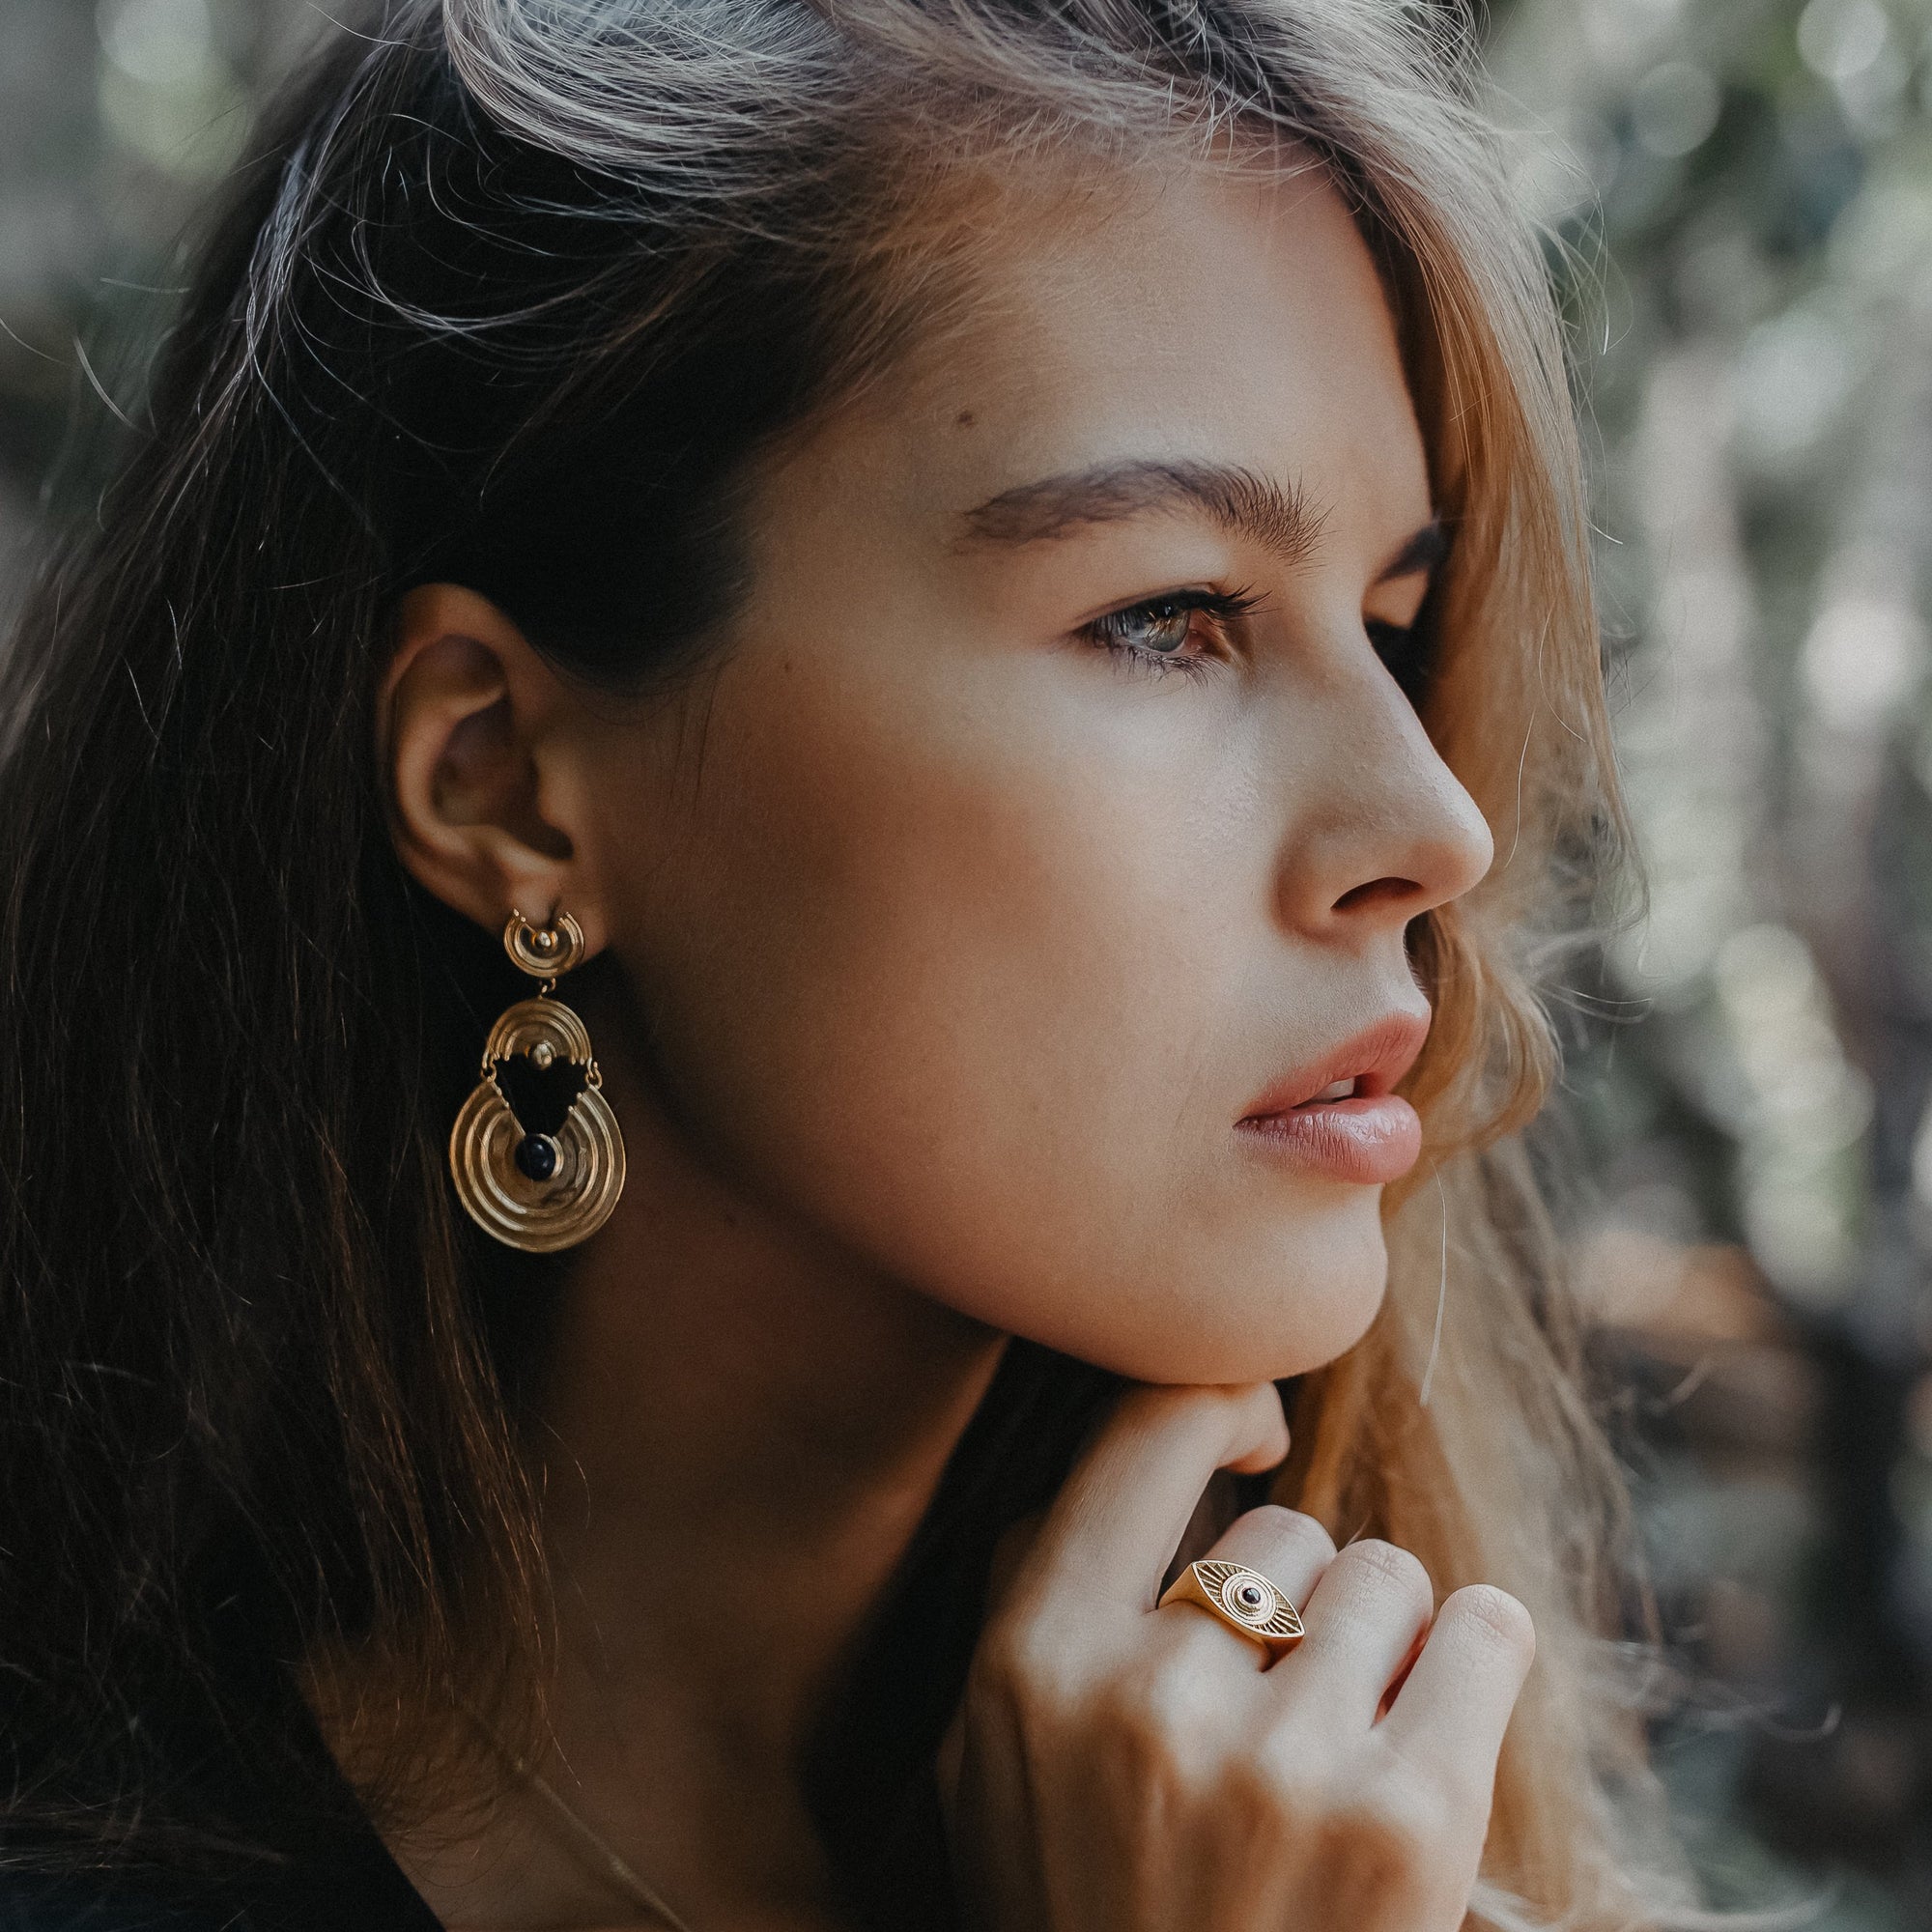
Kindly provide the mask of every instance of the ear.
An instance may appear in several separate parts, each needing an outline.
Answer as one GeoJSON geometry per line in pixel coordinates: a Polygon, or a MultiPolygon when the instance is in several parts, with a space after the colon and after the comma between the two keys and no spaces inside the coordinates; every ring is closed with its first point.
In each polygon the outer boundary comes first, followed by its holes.
{"type": "Polygon", "coordinates": [[[389,788],[392,836],[403,866],[433,895],[492,931],[499,929],[513,910],[540,923],[561,907],[576,918],[593,953],[607,941],[606,912],[582,862],[583,826],[574,825],[582,796],[569,724],[575,709],[567,689],[504,612],[474,592],[450,583],[429,583],[408,591],[399,610],[395,653],[378,696],[378,745],[389,788]]]}

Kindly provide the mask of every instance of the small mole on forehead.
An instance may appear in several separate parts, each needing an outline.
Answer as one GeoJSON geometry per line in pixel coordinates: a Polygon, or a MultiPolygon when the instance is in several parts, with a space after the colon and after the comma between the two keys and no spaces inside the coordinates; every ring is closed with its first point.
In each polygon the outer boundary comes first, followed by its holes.
{"type": "Polygon", "coordinates": [[[976,420],[974,412],[970,410],[961,410],[955,418],[955,427],[965,428],[973,426],[976,420]]]}

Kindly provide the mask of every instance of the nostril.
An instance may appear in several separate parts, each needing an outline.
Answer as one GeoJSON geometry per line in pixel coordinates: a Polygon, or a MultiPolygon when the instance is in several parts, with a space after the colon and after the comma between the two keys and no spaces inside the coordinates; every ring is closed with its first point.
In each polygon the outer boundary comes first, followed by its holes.
{"type": "Polygon", "coordinates": [[[1404,901],[1417,896],[1423,890],[1416,881],[1393,876],[1384,876],[1352,888],[1341,895],[1334,903],[1333,911],[1345,913],[1372,906],[1404,901]]]}

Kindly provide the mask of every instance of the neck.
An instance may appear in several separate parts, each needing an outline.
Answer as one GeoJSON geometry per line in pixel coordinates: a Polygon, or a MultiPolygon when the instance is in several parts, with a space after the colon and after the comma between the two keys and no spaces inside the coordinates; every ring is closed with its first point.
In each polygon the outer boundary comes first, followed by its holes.
{"type": "MultiPolygon", "coordinates": [[[[574,1807],[696,1927],[833,1923],[825,1873],[796,1783],[801,1747],[874,1604],[895,1569],[998,1363],[1005,1338],[864,1268],[827,1242],[752,1206],[696,1158],[619,1062],[605,1071],[630,1148],[630,1178],[617,1213],[579,1258],[567,1290],[533,1441],[542,1460],[545,1522],[556,1591],[557,1670],[545,1701],[557,1746],[545,1773],[574,1807]]],[[[526,1805],[491,1822],[432,1828],[398,1848],[404,1863],[447,1924],[511,1927],[609,1921],[611,1891],[526,1805]]]]}
{"type": "Polygon", "coordinates": [[[558,1347],[544,1418],[562,1453],[550,1460],[548,1525],[561,1591],[596,1610],[607,1642],[620,1605],[639,1640],[631,1663],[655,1679],[661,1661],[708,1712],[741,1715],[772,1749],[792,1747],[846,1645],[898,1562],[1000,1358],[1002,1337],[803,1243],[706,1185],[667,1188],[661,1165],[581,1265],[558,1347]]]}

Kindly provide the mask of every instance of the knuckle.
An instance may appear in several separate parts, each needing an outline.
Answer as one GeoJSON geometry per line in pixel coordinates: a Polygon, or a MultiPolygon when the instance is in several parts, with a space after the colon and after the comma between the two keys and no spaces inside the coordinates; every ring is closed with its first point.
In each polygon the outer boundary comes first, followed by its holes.
{"type": "Polygon", "coordinates": [[[1280,1548],[1311,1548],[1325,1558],[1332,1558],[1335,1547],[1325,1528],[1314,1518],[1278,1504],[1264,1504],[1243,1514],[1236,1522],[1245,1541],[1270,1542],[1280,1548]]]}
{"type": "Polygon", "coordinates": [[[1271,1384],[1144,1384],[1130,1390],[1122,1400],[1120,1412],[1156,1424],[1192,1414],[1222,1418],[1232,1422],[1246,1414],[1264,1388],[1271,1392],[1271,1384]]]}
{"type": "Polygon", "coordinates": [[[1492,1584],[1475,1584],[1459,1589],[1446,1600],[1438,1620],[1453,1619],[1457,1626],[1466,1629],[1475,1639],[1526,1667],[1536,1649],[1536,1634],[1533,1621],[1526,1607],[1514,1596],[1492,1584]]]}
{"type": "Polygon", "coordinates": [[[989,1697],[1013,1708],[1049,1712],[1069,1708],[1078,1702],[1084,1688],[1085,1674],[1080,1645],[1061,1641],[1049,1620],[1039,1617],[1005,1620],[987,1629],[975,1654],[971,1671],[971,1687],[976,1696],[989,1697]]]}
{"type": "Polygon", "coordinates": [[[1218,1389],[1203,1389],[1181,1384],[1146,1383],[1132,1387],[1122,1397],[1115,1412],[1116,1422],[1130,1422],[1145,1426],[1159,1426],[1193,1410],[1209,1406],[1221,1400],[1223,1392],[1218,1389]]]}
{"type": "Polygon", "coordinates": [[[1281,1390],[1272,1382],[1264,1380],[1237,1389],[1237,1413],[1263,1431],[1283,1429],[1285,1419],[1281,1390]]]}
{"type": "Polygon", "coordinates": [[[1163,1812],[1192,1812],[1217,1801],[1225,1775],[1226,1742],[1213,1711],[1205,1704],[1198,1687],[1166,1673],[1114,1676],[1092,1687],[1072,1713],[1062,1737],[1084,1758],[1163,1812]]]}
{"type": "Polygon", "coordinates": [[[1123,1749],[1145,1763],[1166,1765],[1193,1758],[1192,1746],[1204,1716],[1199,1694],[1182,1672],[1155,1670],[1113,1677],[1092,1696],[1091,1719],[1105,1747],[1123,1749]]]}
{"type": "Polygon", "coordinates": [[[1378,1594],[1397,1595],[1427,1609],[1434,1603],[1433,1586],[1426,1567],[1412,1552],[1378,1539],[1367,1539],[1348,1546],[1335,1560],[1338,1567],[1346,1565],[1361,1586],[1378,1594]]]}

